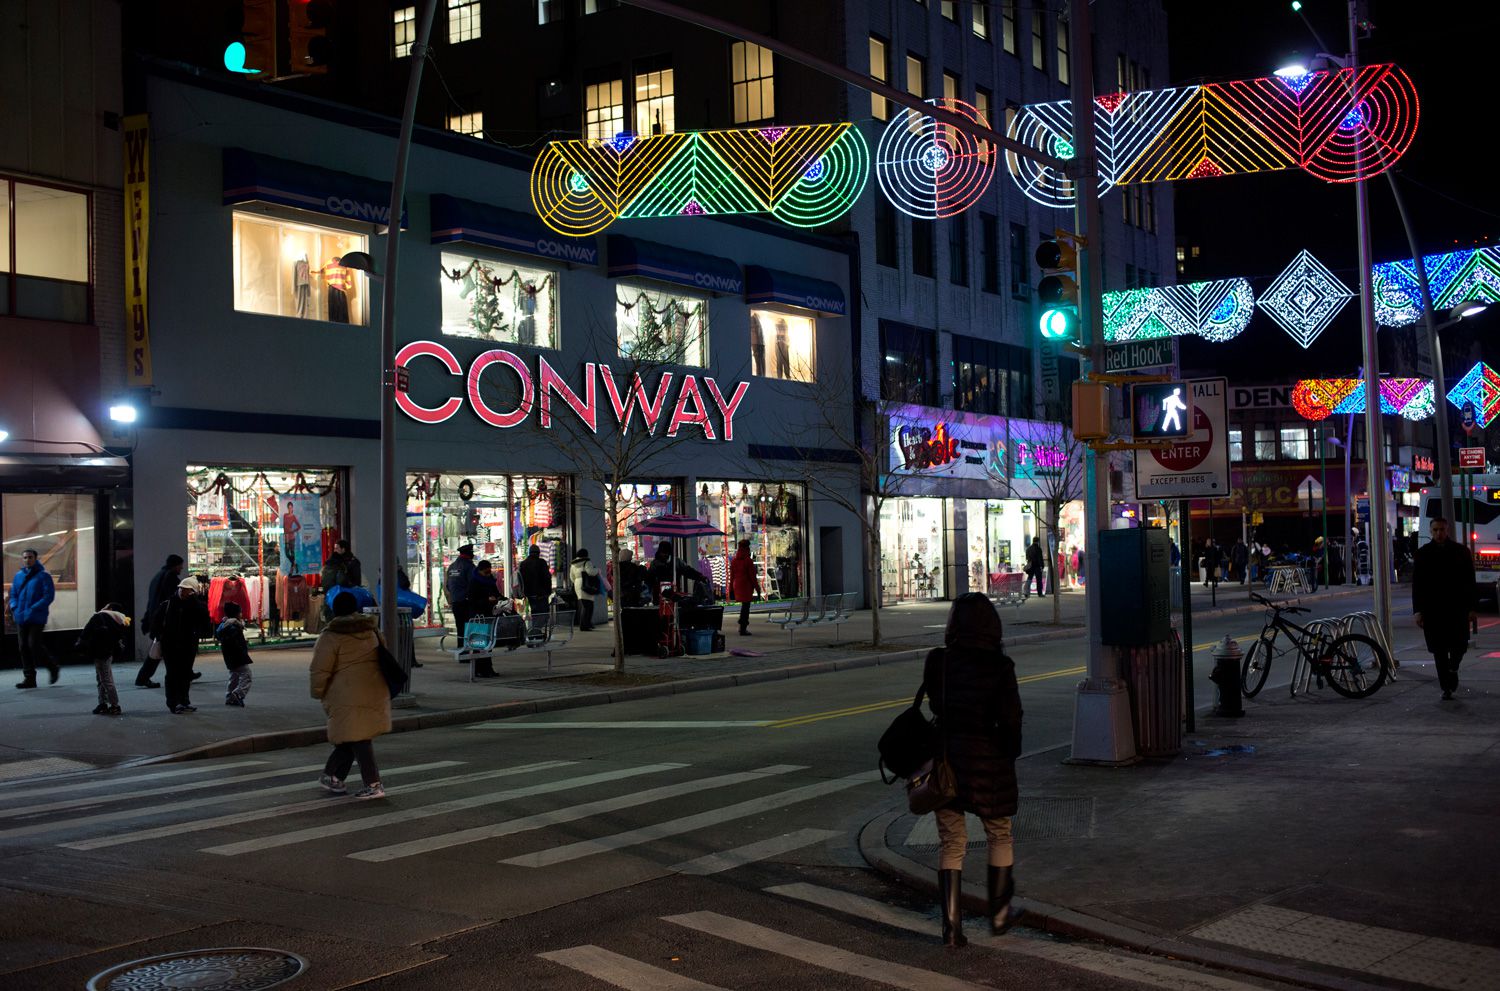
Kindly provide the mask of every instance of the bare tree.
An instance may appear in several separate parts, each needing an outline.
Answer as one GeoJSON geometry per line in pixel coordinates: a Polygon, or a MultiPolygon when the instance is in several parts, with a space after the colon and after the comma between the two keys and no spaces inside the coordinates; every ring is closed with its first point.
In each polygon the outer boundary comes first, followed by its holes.
{"type": "Polygon", "coordinates": [[[1009,477],[1002,477],[995,465],[989,465],[989,473],[1013,495],[1017,494],[1013,478],[1028,483],[1028,490],[1020,497],[1036,499],[1044,504],[1043,526],[1049,534],[1044,560],[1049,585],[1053,590],[1053,623],[1061,623],[1061,606],[1057,591],[1057,550],[1061,548],[1061,515],[1064,505],[1083,496],[1086,464],[1084,446],[1074,438],[1070,429],[1063,423],[1047,421],[1012,421],[1010,434],[1009,477]]]}

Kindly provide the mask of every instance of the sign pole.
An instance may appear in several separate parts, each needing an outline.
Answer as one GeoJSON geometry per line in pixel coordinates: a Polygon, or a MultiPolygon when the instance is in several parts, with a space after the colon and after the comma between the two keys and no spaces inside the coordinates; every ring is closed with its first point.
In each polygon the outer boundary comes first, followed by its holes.
{"type": "Polygon", "coordinates": [[[1192,611],[1191,600],[1192,577],[1188,565],[1191,550],[1190,529],[1190,500],[1181,498],[1178,502],[1179,522],[1179,538],[1182,550],[1180,557],[1180,583],[1182,603],[1181,627],[1185,657],[1183,683],[1185,696],[1186,732],[1191,733],[1196,732],[1195,719],[1193,655],[1192,611]]]}
{"type": "Polygon", "coordinates": [[[1318,440],[1320,456],[1320,481],[1322,488],[1321,508],[1322,514],[1322,534],[1323,538],[1322,563],[1324,574],[1324,585],[1326,590],[1331,584],[1331,570],[1330,549],[1328,541],[1327,473],[1326,468],[1326,441],[1324,435],[1324,428],[1321,424],[1318,429],[1318,440]]]}

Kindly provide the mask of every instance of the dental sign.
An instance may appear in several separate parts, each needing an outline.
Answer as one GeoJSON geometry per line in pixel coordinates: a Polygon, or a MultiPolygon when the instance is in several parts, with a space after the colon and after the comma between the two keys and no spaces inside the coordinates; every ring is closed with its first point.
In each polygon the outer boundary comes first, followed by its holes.
{"type": "Polygon", "coordinates": [[[466,371],[448,347],[433,341],[418,341],[401,348],[394,363],[399,373],[420,357],[438,361],[451,376],[462,378],[461,394],[451,394],[435,407],[421,404],[407,392],[396,392],[396,404],[407,416],[424,424],[439,424],[453,417],[466,403],[484,423],[503,430],[522,425],[535,413],[542,428],[552,429],[559,402],[594,433],[604,412],[610,412],[623,432],[635,418],[651,435],[665,421],[665,435],[674,438],[685,425],[699,428],[707,440],[733,441],[735,416],[750,386],[740,381],[727,396],[714,377],[662,372],[651,391],[637,372],[626,381],[618,379],[608,364],[585,363],[581,394],[573,389],[543,356],[536,356],[536,372],[514,352],[490,349],[475,357],[466,371]],[[480,390],[484,383],[509,386],[507,408],[496,409],[480,390]]]}

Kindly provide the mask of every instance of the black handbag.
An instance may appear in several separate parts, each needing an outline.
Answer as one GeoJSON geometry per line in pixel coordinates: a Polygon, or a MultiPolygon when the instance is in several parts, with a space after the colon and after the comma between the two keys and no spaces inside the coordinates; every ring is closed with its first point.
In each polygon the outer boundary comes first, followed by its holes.
{"type": "MultiPolygon", "coordinates": [[[[937,730],[941,737],[941,754],[932,758],[907,779],[908,810],[916,815],[923,815],[945,807],[957,797],[956,781],[947,758],[946,732],[939,725],[937,730]]],[[[948,680],[946,670],[946,652],[944,652],[943,705],[946,712],[946,688],[948,680]]]]}
{"type": "Polygon", "coordinates": [[[382,642],[377,644],[377,660],[381,673],[387,684],[390,697],[395,698],[406,684],[408,676],[402,666],[382,642]]]}
{"type": "Polygon", "coordinates": [[[936,731],[930,720],[920,711],[925,692],[925,684],[919,687],[911,706],[902,710],[879,739],[877,746],[880,755],[878,766],[884,783],[889,784],[903,778],[910,778],[935,756],[938,746],[936,731]],[[892,776],[887,779],[886,771],[892,776]]]}

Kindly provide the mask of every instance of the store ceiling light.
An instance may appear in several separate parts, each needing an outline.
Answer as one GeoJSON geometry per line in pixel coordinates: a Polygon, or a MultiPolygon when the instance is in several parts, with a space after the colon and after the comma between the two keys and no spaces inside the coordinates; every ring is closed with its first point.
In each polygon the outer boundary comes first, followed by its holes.
{"type": "Polygon", "coordinates": [[[0,443],[7,441],[9,436],[8,432],[3,429],[0,429],[0,443]]]}
{"type": "Polygon", "coordinates": [[[132,404],[114,404],[109,409],[109,416],[112,421],[125,424],[134,423],[138,417],[137,409],[132,404]]]}

